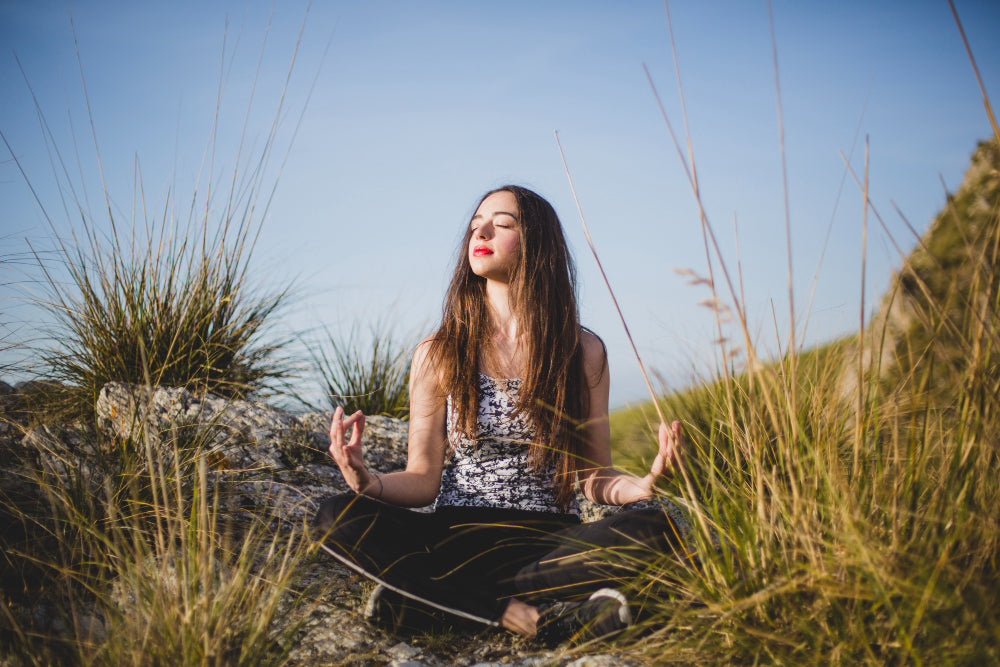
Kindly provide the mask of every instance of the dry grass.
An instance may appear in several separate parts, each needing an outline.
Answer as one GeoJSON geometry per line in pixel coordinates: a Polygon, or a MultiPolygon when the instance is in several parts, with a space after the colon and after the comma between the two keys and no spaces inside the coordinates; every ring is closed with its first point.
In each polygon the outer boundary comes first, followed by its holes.
{"type": "MultiPolygon", "coordinates": [[[[678,482],[665,492],[684,498],[695,510],[693,545],[700,560],[690,569],[668,564],[644,578],[655,612],[632,646],[653,662],[821,664],[992,664],[1000,661],[1000,627],[994,595],[1000,584],[1000,487],[996,472],[1000,463],[1000,394],[997,382],[1000,353],[1000,188],[997,183],[999,136],[979,147],[975,172],[983,175],[964,196],[952,197],[931,234],[905,263],[882,309],[903,306],[908,316],[861,321],[860,333],[820,350],[803,352],[790,342],[776,360],[763,364],[752,344],[747,313],[716,245],[710,223],[703,215],[707,248],[717,261],[714,275],[700,281],[709,286],[720,316],[734,317],[749,364],[735,373],[729,349],[721,349],[719,370],[704,385],[662,399],[661,412],[683,419],[691,439],[689,478],[696,488],[678,482]],[[715,530],[722,544],[711,542],[715,530]]],[[[655,411],[649,406],[613,417],[616,438],[631,437],[643,428],[650,443],[655,411]]],[[[867,215],[871,208],[863,176],[857,178],[867,215]]],[[[632,453],[632,463],[642,464],[642,454],[632,453]]]]}

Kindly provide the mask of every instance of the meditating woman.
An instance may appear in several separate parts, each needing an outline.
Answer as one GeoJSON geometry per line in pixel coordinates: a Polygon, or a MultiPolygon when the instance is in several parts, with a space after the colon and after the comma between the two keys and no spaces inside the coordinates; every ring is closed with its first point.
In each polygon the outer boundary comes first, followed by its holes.
{"type": "Polygon", "coordinates": [[[659,425],[659,449],[648,474],[640,478],[612,468],[608,418],[609,372],[604,342],[579,323],[573,265],[557,214],[546,200],[524,187],[505,186],[485,194],[468,224],[437,331],[417,345],[411,366],[408,459],[405,470],[381,475],[367,470],[361,453],[365,418],[360,412],[345,416],[339,407],[332,418],[330,451],[352,492],[326,500],[315,521],[327,551],[378,583],[368,604],[369,617],[393,627],[416,625],[418,620],[500,626],[547,643],[610,635],[630,625],[634,616],[624,589],[641,564],[683,555],[681,525],[655,499],[654,484],[680,466],[684,444],[679,423],[659,425]],[[623,507],[602,520],[581,524],[577,487],[591,502],[623,507]],[[431,505],[433,512],[413,510],[431,505]]]}

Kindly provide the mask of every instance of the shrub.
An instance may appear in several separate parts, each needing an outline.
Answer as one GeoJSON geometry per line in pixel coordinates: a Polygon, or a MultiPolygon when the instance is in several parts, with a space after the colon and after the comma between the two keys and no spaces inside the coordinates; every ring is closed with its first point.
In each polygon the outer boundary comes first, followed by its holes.
{"type": "MultiPolygon", "coordinates": [[[[83,181],[76,185],[41,108],[36,107],[46,139],[60,201],[37,202],[55,237],[54,249],[33,252],[43,274],[43,305],[55,322],[48,334],[54,346],[42,353],[43,372],[67,385],[62,407],[75,417],[88,413],[104,383],[111,381],[165,384],[234,397],[258,391],[288,374],[290,366],[276,355],[286,342],[269,335],[269,324],[290,296],[288,286],[263,288],[252,280],[251,259],[274,192],[269,165],[283,116],[289,78],[276,100],[273,118],[260,149],[244,154],[251,128],[244,124],[231,175],[214,173],[226,68],[222,68],[205,158],[208,169],[208,184],[199,181],[185,203],[174,192],[158,203],[160,214],[150,213],[137,160],[133,192],[119,199],[135,201],[130,213],[120,213],[114,202],[120,198],[107,187],[96,135],[94,155],[101,178],[101,214],[93,214],[83,181]],[[60,230],[49,213],[61,207],[66,212],[68,228],[60,230]],[[215,186],[221,176],[229,191],[215,186]]],[[[39,193],[11,147],[12,158],[37,199],[39,193]]],[[[250,119],[254,97],[251,93],[245,118],[250,119]]],[[[289,67],[289,77],[296,61],[297,45],[289,67]]]]}
{"type": "Polygon", "coordinates": [[[110,240],[102,243],[93,225],[85,222],[85,243],[73,248],[60,238],[61,259],[70,278],[67,288],[50,266],[42,264],[52,298],[45,304],[58,321],[53,336],[58,346],[43,355],[53,377],[70,385],[69,405],[85,412],[94,405],[101,388],[109,381],[176,386],[235,398],[262,388],[267,382],[285,376],[288,368],[274,357],[284,341],[265,342],[267,324],[289,295],[287,289],[262,294],[248,283],[248,275],[254,229],[246,218],[235,221],[225,219],[217,230],[205,219],[194,229],[177,229],[165,220],[158,236],[125,245],[114,223],[110,240]]]}

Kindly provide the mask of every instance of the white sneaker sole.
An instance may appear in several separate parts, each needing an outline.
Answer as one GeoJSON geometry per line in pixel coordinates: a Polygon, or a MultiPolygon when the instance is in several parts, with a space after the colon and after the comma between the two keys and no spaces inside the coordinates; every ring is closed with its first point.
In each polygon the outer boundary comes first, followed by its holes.
{"type": "Polygon", "coordinates": [[[594,592],[588,599],[593,600],[603,598],[610,598],[615,600],[619,603],[618,614],[619,619],[626,627],[631,626],[633,621],[631,611],[626,598],[620,591],[610,588],[603,588],[594,592]]]}

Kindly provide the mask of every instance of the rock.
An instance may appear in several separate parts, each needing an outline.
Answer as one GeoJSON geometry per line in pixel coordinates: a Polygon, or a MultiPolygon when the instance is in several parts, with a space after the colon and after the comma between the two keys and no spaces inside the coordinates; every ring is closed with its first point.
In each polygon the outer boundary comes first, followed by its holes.
{"type": "Polygon", "coordinates": [[[407,661],[414,658],[420,654],[420,650],[413,647],[404,642],[400,642],[390,648],[386,651],[389,656],[398,661],[407,661]]]}
{"type": "Polygon", "coordinates": [[[308,464],[291,470],[277,471],[270,475],[249,476],[235,475],[225,471],[216,474],[217,483],[228,485],[227,500],[231,508],[240,508],[257,516],[265,515],[275,519],[282,525],[299,525],[310,522],[323,499],[349,490],[336,466],[308,464]]]}
{"type": "MultiPolygon", "coordinates": [[[[330,462],[328,453],[330,413],[310,413],[298,416],[257,402],[223,398],[210,394],[199,398],[184,388],[145,387],[110,382],[101,390],[97,404],[98,423],[102,429],[123,440],[150,440],[157,448],[171,439],[175,444],[203,445],[215,462],[215,467],[246,472],[283,470],[307,463],[330,462]]],[[[382,416],[367,417],[364,442],[367,462],[372,469],[383,472],[399,469],[405,466],[408,425],[405,421],[382,416]]]]}
{"type": "Polygon", "coordinates": [[[107,631],[105,623],[99,616],[88,613],[84,613],[77,618],[77,632],[79,636],[87,642],[96,643],[105,640],[107,636],[107,631]]]}
{"type": "MultiPolygon", "coordinates": [[[[130,577],[117,579],[112,586],[111,599],[123,612],[128,613],[138,605],[147,604],[163,596],[170,599],[181,598],[185,589],[190,587],[190,582],[182,580],[183,569],[178,567],[177,560],[180,556],[175,554],[168,557],[160,557],[150,556],[141,561],[139,566],[130,570],[130,577]]],[[[233,578],[231,569],[216,558],[212,558],[209,576],[204,577],[202,571],[195,571],[192,576],[196,577],[200,587],[207,584],[209,590],[200,592],[211,596],[233,578]]]]}
{"type": "MultiPolygon", "coordinates": [[[[388,472],[405,468],[407,459],[408,429],[409,425],[407,421],[386,416],[374,415],[366,418],[365,431],[362,443],[364,449],[365,461],[368,466],[380,472],[388,472]]],[[[326,421],[329,425],[329,416],[326,421]]]]}
{"type": "MultiPolygon", "coordinates": [[[[330,413],[317,412],[297,415],[256,402],[223,398],[210,394],[200,397],[183,388],[143,387],[111,382],[101,390],[97,404],[98,424],[103,431],[122,442],[135,441],[153,447],[155,459],[172,457],[176,448],[201,449],[207,453],[214,484],[227,491],[225,507],[271,517],[286,525],[300,525],[312,517],[322,499],[349,490],[328,453],[330,413]]],[[[372,471],[389,472],[405,468],[408,431],[408,422],[380,415],[367,418],[363,444],[366,464],[372,471]]]]}
{"type": "Polygon", "coordinates": [[[619,655],[604,654],[600,655],[583,656],[566,664],[566,667],[624,667],[633,666],[637,667],[643,663],[627,659],[619,655]]]}
{"type": "Polygon", "coordinates": [[[7,412],[0,409],[0,447],[5,451],[9,451],[15,447],[22,439],[25,433],[23,425],[19,423],[13,418],[7,416],[7,412]]]}
{"type": "Polygon", "coordinates": [[[104,479],[109,470],[108,459],[100,449],[95,434],[79,423],[67,425],[46,424],[30,428],[20,442],[26,454],[26,462],[35,461],[38,465],[27,473],[39,472],[44,485],[52,488],[71,489],[92,495],[102,488],[104,479]]]}
{"type": "Polygon", "coordinates": [[[241,471],[274,470],[285,468],[278,444],[279,435],[292,425],[291,417],[285,413],[250,401],[226,399],[209,394],[199,398],[185,388],[140,387],[119,383],[108,383],[100,392],[96,408],[99,427],[121,439],[146,442],[158,452],[164,452],[169,447],[203,447],[214,466],[241,471]]]}
{"type": "Polygon", "coordinates": [[[49,392],[57,391],[63,387],[63,383],[52,380],[42,380],[36,379],[19,382],[15,384],[13,389],[15,393],[24,395],[29,394],[45,394],[49,392]]]}
{"type": "Polygon", "coordinates": [[[9,449],[18,445],[23,437],[29,422],[29,414],[26,409],[25,397],[14,387],[0,380],[0,447],[9,449]]]}

